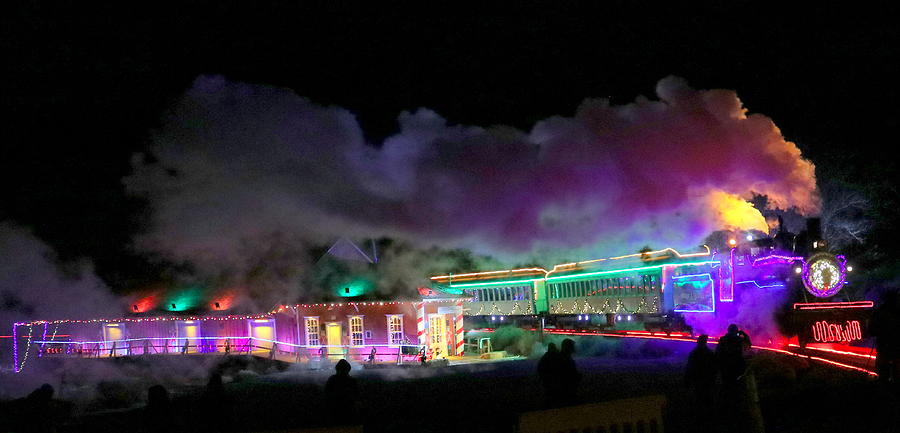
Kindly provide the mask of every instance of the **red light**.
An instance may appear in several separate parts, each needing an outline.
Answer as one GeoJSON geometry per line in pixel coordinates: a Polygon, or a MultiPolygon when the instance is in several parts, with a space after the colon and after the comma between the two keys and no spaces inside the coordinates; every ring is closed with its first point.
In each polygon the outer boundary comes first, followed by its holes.
{"type": "Polygon", "coordinates": [[[143,313],[149,311],[155,307],[159,301],[157,292],[141,298],[132,304],[132,312],[137,313],[143,313]]]}
{"type": "Polygon", "coordinates": [[[236,291],[228,291],[221,294],[217,297],[211,300],[209,305],[211,310],[218,311],[222,311],[230,309],[233,305],[236,295],[236,291]]]}
{"type": "Polygon", "coordinates": [[[793,304],[794,309],[801,310],[810,310],[833,309],[843,309],[866,308],[872,308],[874,304],[872,301],[854,301],[850,302],[832,302],[810,303],[797,303],[793,304]]]}

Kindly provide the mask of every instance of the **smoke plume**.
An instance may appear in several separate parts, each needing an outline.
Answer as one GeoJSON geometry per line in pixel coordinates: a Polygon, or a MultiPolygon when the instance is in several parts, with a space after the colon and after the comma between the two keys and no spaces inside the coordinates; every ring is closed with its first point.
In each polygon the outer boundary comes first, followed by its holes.
{"type": "Polygon", "coordinates": [[[386,237],[401,240],[424,254],[432,247],[467,249],[508,262],[544,264],[635,251],[644,246],[694,248],[712,231],[723,229],[769,230],[762,214],[747,202],[755,195],[766,195],[770,206],[807,213],[819,210],[813,166],[793,143],[786,141],[770,117],[748,113],[733,90],[695,90],[672,76],[657,83],[657,100],[640,97],[626,105],[614,105],[605,99],[586,99],[571,117],[556,116],[538,122],[528,131],[502,126],[455,125],[427,108],[399,114],[397,133],[380,143],[368,143],[352,112],[339,107],[319,105],[287,89],[233,82],[217,76],[201,76],[165,117],[162,127],[154,134],[150,151],[133,159],[134,173],[124,180],[129,192],[147,198],[152,206],[152,227],[136,241],[137,248],[193,265],[203,275],[269,275],[288,293],[295,274],[259,269],[302,269],[315,259],[303,253],[308,245],[327,244],[342,236],[352,239],[386,237]]]}
{"type": "Polygon", "coordinates": [[[94,273],[90,262],[60,263],[52,249],[27,230],[9,222],[0,221],[0,324],[9,332],[12,322],[22,320],[76,318],[92,318],[105,313],[119,314],[119,304],[103,282],[94,273]]]}

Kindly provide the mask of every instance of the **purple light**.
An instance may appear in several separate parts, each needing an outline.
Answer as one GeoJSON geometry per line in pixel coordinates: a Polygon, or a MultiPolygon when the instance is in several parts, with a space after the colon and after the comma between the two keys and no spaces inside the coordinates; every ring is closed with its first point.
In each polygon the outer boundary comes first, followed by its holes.
{"type": "MultiPolygon", "coordinates": [[[[48,322],[45,322],[43,328],[41,340],[45,342],[46,338],[48,327],[48,322]]],[[[42,357],[43,353],[44,344],[41,344],[40,348],[38,352],[38,357],[42,357]]]]}
{"type": "Polygon", "coordinates": [[[787,256],[773,254],[771,255],[755,259],[752,264],[753,267],[764,266],[777,263],[780,264],[790,264],[796,261],[801,261],[804,259],[801,257],[787,256]]]}
{"type": "Polygon", "coordinates": [[[787,287],[783,284],[778,283],[770,285],[759,285],[756,281],[752,280],[746,280],[748,281],[743,281],[735,283],[736,285],[739,284],[752,284],[756,285],[756,287],[761,289],[768,288],[783,288],[787,287]]]}
{"type": "Polygon", "coordinates": [[[21,323],[14,323],[12,332],[13,342],[13,350],[14,372],[17,373],[20,371],[18,361],[18,355],[17,332],[17,328],[21,323]]]}

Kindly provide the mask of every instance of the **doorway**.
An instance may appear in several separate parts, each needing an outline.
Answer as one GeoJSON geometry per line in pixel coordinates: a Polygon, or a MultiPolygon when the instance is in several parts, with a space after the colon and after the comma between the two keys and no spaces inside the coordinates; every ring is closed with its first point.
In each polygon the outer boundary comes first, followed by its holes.
{"type": "Polygon", "coordinates": [[[340,322],[328,322],[326,325],[326,344],[328,345],[328,349],[327,349],[329,357],[333,356],[337,356],[339,357],[343,355],[343,351],[341,339],[342,335],[342,327],[340,322]]]}

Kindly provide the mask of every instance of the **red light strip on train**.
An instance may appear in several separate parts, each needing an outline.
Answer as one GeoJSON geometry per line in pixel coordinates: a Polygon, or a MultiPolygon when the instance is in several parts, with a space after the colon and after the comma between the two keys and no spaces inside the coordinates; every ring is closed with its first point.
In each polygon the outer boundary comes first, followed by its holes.
{"type": "Polygon", "coordinates": [[[854,301],[852,302],[834,302],[812,303],[794,303],[793,308],[797,310],[810,310],[833,309],[843,309],[866,308],[870,308],[874,306],[873,301],[854,301]]]}
{"type": "MultiPolygon", "coordinates": [[[[876,355],[856,353],[854,352],[844,351],[826,348],[814,347],[808,346],[803,349],[821,351],[844,355],[866,358],[871,359],[877,359],[876,355]]],[[[799,345],[792,343],[788,346],[793,347],[802,348],[799,345]]],[[[873,349],[872,353],[875,353],[873,349]]]]}

